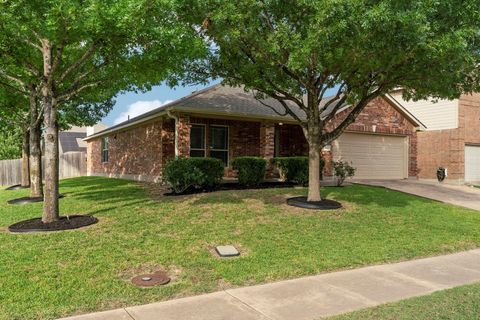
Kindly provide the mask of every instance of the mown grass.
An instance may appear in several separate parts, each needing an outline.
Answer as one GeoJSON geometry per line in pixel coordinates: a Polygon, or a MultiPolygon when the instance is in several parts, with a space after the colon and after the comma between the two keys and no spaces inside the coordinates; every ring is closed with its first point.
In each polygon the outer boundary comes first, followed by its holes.
{"type": "Polygon", "coordinates": [[[420,320],[429,320],[433,319],[444,320],[478,320],[480,317],[480,284],[474,284],[472,285],[464,286],[434,293],[430,295],[409,299],[394,303],[387,304],[372,308],[366,309],[343,315],[330,318],[328,320],[409,320],[413,319],[420,320]]]}
{"type": "Polygon", "coordinates": [[[26,195],[29,191],[0,191],[0,265],[0,319],[51,319],[56,317],[139,304],[214,291],[223,288],[272,281],[345,268],[447,253],[478,247],[480,243],[480,214],[475,211],[436,202],[384,189],[357,185],[343,188],[324,188],[324,195],[343,202],[346,208],[338,211],[316,212],[289,207],[284,204],[286,196],[305,195],[307,189],[295,188],[214,192],[208,194],[152,199],[142,185],[126,181],[93,177],[85,177],[61,181],[61,192],[67,196],[61,200],[61,214],[92,214],[101,220],[99,224],[80,230],[42,234],[10,234],[5,230],[8,225],[21,220],[40,216],[41,204],[18,206],[6,205],[7,200],[26,195]],[[160,268],[167,270],[174,280],[167,286],[141,289],[130,284],[129,279],[138,273],[155,271],[160,268]],[[240,258],[221,260],[212,255],[212,246],[231,243],[239,247],[243,253],[240,258]]]}

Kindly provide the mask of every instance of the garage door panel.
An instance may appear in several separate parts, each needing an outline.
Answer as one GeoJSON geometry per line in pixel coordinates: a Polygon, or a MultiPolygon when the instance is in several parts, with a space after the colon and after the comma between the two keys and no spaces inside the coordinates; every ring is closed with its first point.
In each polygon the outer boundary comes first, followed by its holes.
{"type": "Polygon", "coordinates": [[[362,179],[399,179],[406,178],[407,166],[406,137],[388,136],[364,134],[345,133],[333,143],[333,157],[336,161],[341,160],[349,162],[357,169],[355,177],[362,179]]]}
{"type": "Polygon", "coordinates": [[[468,182],[476,182],[480,181],[480,146],[470,146],[466,145],[465,148],[465,180],[468,182]]]}

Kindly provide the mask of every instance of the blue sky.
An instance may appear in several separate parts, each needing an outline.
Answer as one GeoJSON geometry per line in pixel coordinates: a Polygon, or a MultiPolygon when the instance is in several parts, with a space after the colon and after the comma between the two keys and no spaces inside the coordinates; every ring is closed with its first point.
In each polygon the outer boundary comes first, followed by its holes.
{"type": "Polygon", "coordinates": [[[101,122],[107,125],[111,126],[120,122],[127,120],[129,115],[132,118],[142,113],[144,113],[160,106],[164,104],[188,95],[193,92],[218,83],[220,81],[215,81],[207,85],[199,85],[182,87],[182,86],[171,88],[165,84],[154,87],[151,91],[144,93],[127,93],[120,95],[116,98],[116,103],[113,109],[101,122]]]}

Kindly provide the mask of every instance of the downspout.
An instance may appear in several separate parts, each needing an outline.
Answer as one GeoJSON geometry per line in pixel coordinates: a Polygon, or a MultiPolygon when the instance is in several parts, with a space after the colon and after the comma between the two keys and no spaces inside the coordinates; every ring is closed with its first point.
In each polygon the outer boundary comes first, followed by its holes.
{"type": "Polygon", "coordinates": [[[167,110],[167,116],[170,118],[175,120],[175,140],[174,138],[175,146],[175,158],[177,158],[179,157],[178,138],[178,126],[179,120],[178,116],[171,113],[171,110],[167,110]]]}

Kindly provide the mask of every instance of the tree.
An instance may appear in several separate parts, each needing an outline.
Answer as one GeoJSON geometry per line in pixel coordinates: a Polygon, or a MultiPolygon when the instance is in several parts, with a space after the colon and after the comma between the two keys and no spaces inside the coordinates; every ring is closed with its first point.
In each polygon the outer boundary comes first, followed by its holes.
{"type": "Polygon", "coordinates": [[[58,189],[58,133],[59,111],[63,108],[101,104],[112,99],[121,90],[144,90],[166,78],[167,74],[182,65],[182,60],[196,52],[195,40],[191,28],[180,25],[172,11],[172,1],[130,0],[75,0],[67,1],[45,0],[21,0],[13,2],[2,2],[0,9],[0,27],[2,31],[0,41],[12,50],[15,45],[19,47],[12,56],[12,60],[19,60],[16,71],[12,64],[6,69],[0,68],[0,75],[10,86],[13,82],[25,88],[30,82],[39,89],[44,121],[45,163],[45,175],[44,206],[42,220],[46,224],[59,219],[58,189]],[[22,80],[25,78],[33,79],[32,82],[22,80]]]}
{"type": "Polygon", "coordinates": [[[244,85],[246,89],[254,91],[258,98],[272,97],[284,108],[278,112],[296,120],[302,128],[309,147],[309,178],[308,201],[321,201],[319,176],[321,148],[339,137],[372,100],[398,87],[404,88],[406,97],[420,99],[429,96],[444,98],[458,97],[461,91],[472,91],[478,64],[479,17],[478,0],[417,1],[371,0],[311,0],[307,1],[251,0],[227,1],[216,0],[198,1],[187,1],[180,14],[199,29],[210,51],[210,58],[199,61],[191,69],[190,79],[219,77],[232,86],[244,85]],[[347,105],[346,116],[340,120],[336,115],[338,110],[347,105]],[[336,92],[332,97],[326,97],[326,91],[336,92]]]}

